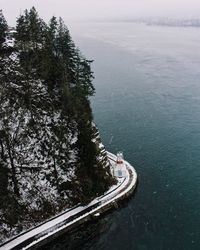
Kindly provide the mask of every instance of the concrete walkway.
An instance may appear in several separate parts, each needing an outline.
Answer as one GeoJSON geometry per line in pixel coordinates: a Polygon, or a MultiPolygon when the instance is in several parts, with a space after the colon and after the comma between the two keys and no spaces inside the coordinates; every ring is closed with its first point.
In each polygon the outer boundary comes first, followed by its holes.
{"type": "MultiPolygon", "coordinates": [[[[112,207],[115,203],[115,202],[128,196],[134,189],[136,185],[137,181],[137,175],[135,169],[126,161],[124,161],[126,168],[127,173],[125,178],[118,178],[118,184],[112,187],[103,195],[95,199],[90,203],[86,206],[77,206],[66,211],[32,229],[29,230],[6,242],[0,246],[0,250],[6,250],[31,249],[36,248],[44,244],[49,241],[50,241],[50,237],[56,237],[69,228],[78,224],[78,225],[92,218],[90,216],[96,216],[112,207]]],[[[116,160],[116,156],[108,152],[108,157],[112,165],[114,165],[116,160]]]]}

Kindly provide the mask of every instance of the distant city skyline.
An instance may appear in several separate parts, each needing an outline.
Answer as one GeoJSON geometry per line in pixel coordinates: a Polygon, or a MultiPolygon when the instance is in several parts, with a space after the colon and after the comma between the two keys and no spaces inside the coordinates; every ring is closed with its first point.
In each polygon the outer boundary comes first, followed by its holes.
{"type": "Polygon", "coordinates": [[[0,9],[2,9],[4,14],[10,25],[14,25],[16,19],[22,11],[27,8],[29,9],[33,6],[35,6],[39,13],[46,21],[53,15],[57,16],[61,16],[67,22],[94,20],[120,19],[144,17],[163,17],[170,16],[168,17],[187,18],[196,18],[200,17],[200,0],[56,0],[41,0],[43,1],[35,0],[0,0],[0,9]]]}

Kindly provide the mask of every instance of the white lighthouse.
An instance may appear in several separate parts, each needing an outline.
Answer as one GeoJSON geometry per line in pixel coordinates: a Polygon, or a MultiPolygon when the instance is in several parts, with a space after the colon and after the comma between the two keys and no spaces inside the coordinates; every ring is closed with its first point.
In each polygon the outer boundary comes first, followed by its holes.
{"type": "Polygon", "coordinates": [[[126,177],[126,167],[124,161],[123,154],[122,152],[118,152],[117,155],[116,164],[115,162],[114,171],[114,176],[118,178],[122,178],[126,177]]]}

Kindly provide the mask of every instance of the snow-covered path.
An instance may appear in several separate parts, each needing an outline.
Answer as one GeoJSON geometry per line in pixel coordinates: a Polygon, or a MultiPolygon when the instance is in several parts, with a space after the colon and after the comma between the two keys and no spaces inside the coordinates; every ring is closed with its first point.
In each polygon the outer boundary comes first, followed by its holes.
{"type": "MultiPolygon", "coordinates": [[[[126,177],[118,179],[118,184],[114,186],[103,195],[95,199],[90,203],[86,206],[77,206],[64,212],[59,215],[40,225],[26,232],[21,234],[0,246],[0,250],[7,250],[14,249],[12,250],[23,249],[28,249],[36,245],[46,239],[59,232],[91,215],[93,215],[97,213],[105,208],[110,204],[116,201],[133,190],[136,185],[137,179],[137,175],[135,170],[128,162],[124,161],[126,168],[127,173],[126,177]]],[[[110,159],[111,164],[115,164],[116,156],[108,152],[109,161],[110,159]]]]}

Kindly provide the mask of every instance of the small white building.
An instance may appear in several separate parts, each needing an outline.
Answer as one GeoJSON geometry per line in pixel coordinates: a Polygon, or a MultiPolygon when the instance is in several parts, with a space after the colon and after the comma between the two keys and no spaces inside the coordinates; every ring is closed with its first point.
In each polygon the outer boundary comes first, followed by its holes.
{"type": "Polygon", "coordinates": [[[116,164],[115,162],[114,169],[114,176],[118,178],[122,178],[126,177],[127,173],[126,167],[124,161],[123,154],[122,152],[118,152],[117,155],[116,164]]]}

